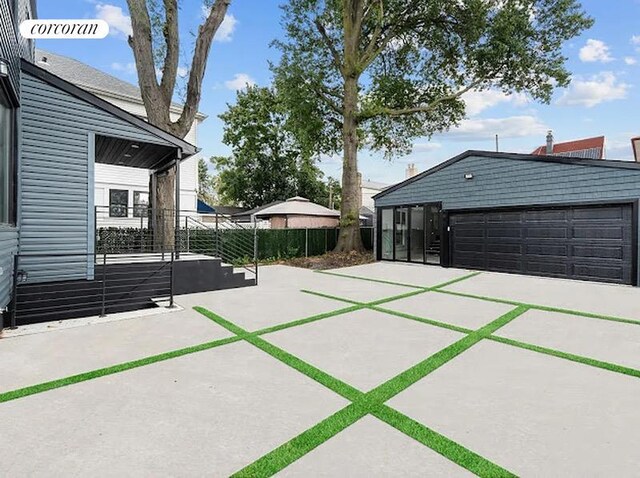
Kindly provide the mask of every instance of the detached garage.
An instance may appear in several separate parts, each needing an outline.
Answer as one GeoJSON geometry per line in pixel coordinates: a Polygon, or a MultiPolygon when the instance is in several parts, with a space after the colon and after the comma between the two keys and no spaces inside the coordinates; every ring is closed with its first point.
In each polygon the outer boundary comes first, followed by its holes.
{"type": "Polygon", "coordinates": [[[638,285],[639,281],[638,256],[638,201],[640,197],[640,164],[634,162],[468,151],[421,174],[389,188],[376,196],[376,252],[378,260],[402,261],[483,270],[638,285]]]}

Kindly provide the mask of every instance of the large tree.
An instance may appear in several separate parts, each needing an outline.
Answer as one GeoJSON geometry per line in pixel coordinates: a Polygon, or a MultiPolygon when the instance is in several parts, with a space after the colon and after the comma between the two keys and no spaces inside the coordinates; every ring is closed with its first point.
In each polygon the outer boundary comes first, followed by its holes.
{"type": "Polygon", "coordinates": [[[570,79],[561,50],[564,43],[590,26],[592,22],[575,0],[290,0],[284,7],[285,39],[274,42],[282,52],[281,62],[274,68],[277,86],[285,97],[300,130],[317,144],[322,153],[343,153],[341,231],[336,251],[362,250],[358,224],[359,195],[357,161],[358,149],[364,146],[373,151],[383,151],[387,157],[408,152],[414,139],[447,130],[465,118],[464,92],[497,88],[505,93],[523,92],[542,102],[549,102],[555,87],[565,87],[570,79]]]}
{"type": "Polygon", "coordinates": [[[298,137],[295,130],[290,129],[291,122],[283,103],[283,99],[273,88],[253,86],[238,92],[235,104],[229,106],[227,111],[219,116],[224,122],[223,142],[231,147],[232,153],[230,157],[215,157],[211,160],[216,166],[218,173],[217,192],[222,200],[251,208],[298,195],[305,197],[312,201],[324,201],[327,196],[327,187],[322,181],[322,173],[313,161],[313,154],[307,143],[298,137]]]}
{"type": "MultiPolygon", "coordinates": [[[[210,8],[204,21],[198,28],[191,57],[184,101],[181,113],[177,119],[173,120],[170,113],[171,105],[176,88],[181,52],[178,15],[178,0],[127,0],[133,34],[127,39],[133,51],[143,103],[150,123],[180,138],[184,138],[191,128],[196,116],[201,96],[202,84],[211,45],[215,34],[223,20],[231,0],[206,1],[206,5],[210,8]]],[[[171,170],[156,177],[156,189],[150,192],[155,196],[155,213],[159,230],[156,236],[164,246],[173,244],[175,172],[171,170]]]]}

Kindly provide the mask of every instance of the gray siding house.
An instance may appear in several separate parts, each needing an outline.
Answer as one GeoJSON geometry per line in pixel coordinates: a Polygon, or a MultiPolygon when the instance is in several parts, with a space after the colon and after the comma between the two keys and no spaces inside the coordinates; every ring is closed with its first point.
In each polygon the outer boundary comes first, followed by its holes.
{"type": "Polygon", "coordinates": [[[94,170],[96,163],[121,165],[144,169],[153,173],[153,178],[173,168],[179,176],[179,163],[197,152],[193,145],[164,131],[33,64],[33,44],[20,39],[17,26],[22,19],[35,16],[32,3],[24,0],[9,1],[0,0],[0,58],[7,58],[0,67],[0,231],[0,309],[3,313],[12,300],[18,283],[38,284],[79,279],[93,280],[96,265],[95,250],[94,170]]]}
{"type": "Polygon", "coordinates": [[[20,36],[17,27],[21,21],[36,17],[35,1],[20,0],[14,1],[0,0],[0,59],[3,63],[0,67],[0,311],[4,310],[10,301],[13,270],[13,256],[18,250],[18,239],[16,193],[17,188],[16,179],[17,170],[20,93],[20,59],[33,60],[34,51],[33,44],[20,36]],[[2,71],[6,69],[6,74],[2,71]]]}
{"type": "Polygon", "coordinates": [[[389,188],[374,197],[377,219],[376,253],[378,260],[391,260],[475,269],[639,285],[638,206],[640,195],[640,164],[626,161],[598,160],[475,151],[468,151],[425,172],[389,188]]]}

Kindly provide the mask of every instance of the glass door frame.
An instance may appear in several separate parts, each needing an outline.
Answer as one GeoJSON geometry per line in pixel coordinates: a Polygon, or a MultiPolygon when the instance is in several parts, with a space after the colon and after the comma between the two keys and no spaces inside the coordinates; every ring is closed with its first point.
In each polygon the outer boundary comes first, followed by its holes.
{"type": "Polygon", "coordinates": [[[376,256],[377,260],[381,260],[408,263],[421,264],[446,267],[449,265],[448,240],[448,212],[442,209],[442,202],[428,202],[426,203],[416,203],[388,206],[377,207],[376,216],[376,239],[377,243],[376,252],[376,256]],[[440,263],[432,263],[426,262],[426,249],[427,243],[426,239],[427,229],[427,211],[430,206],[434,206],[439,209],[440,221],[440,235],[441,239],[440,258],[440,263]],[[424,238],[423,253],[423,262],[411,261],[411,208],[422,207],[423,209],[424,238]],[[396,208],[407,208],[407,259],[396,259],[396,208]],[[383,259],[381,246],[382,242],[382,210],[391,209],[393,212],[393,227],[392,231],[393,243],[393,252],[392,259],[383,259]]]}

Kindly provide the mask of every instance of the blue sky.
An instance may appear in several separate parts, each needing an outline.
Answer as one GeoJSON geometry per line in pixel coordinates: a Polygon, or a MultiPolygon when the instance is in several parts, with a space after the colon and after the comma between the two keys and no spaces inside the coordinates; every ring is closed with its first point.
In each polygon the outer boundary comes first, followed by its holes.
{"type": "MultiPolygon", "coordinates": [[[[550,105],[539,104],[522,95],[508,96],[495,92],[472,93],[466,98],[468,117],[458,128],[430,139],[417,139],[412,154],[390,162],[364,151],[360,155],[359,168],[365,179],[389,183],[404,179],[406,165],[414,162],[420,172],[468,149],[495,149],[495,134],[500,136],[500,151],[529,152],[543,143],[547,129],[553,130],[556,142],[592,136],[606,135],[607,157],[613,159],[632,159],[630,137],[640,136],[640,94],[637,80],[640,69],[640,0],[583,0],[583,6],[596,22],[592,28],[566,45],[565,53],[574,80],[569,88],[557,91],[550,105]]],[[[279,0],[233,0],[226,20],[216,37],[208,63],[200,108],[208,117],[199,130],[199,144],[205,156],[227,154],[229,150],[222,142],[222,122],[217,118],[235,98],[236,90],[248,81],[265,86],[270,83],[269,61],[277,61],[278,52],[269,46],[270,42],[281,35],[279,0]]],[[[39,40],[38,47],[72,57],[133,83],[137,83],[132,53],[125,39],[129,27],[126,0],[64,0],[38,0],[38,17],[43,19],[66,18],[104,18],[110,25],[110,35],[102,40],[39,40]]],[[[180,15],[186,67],[191,46],[190,33],[195,31],[202,17],[202,0],[181,0],[180,15]]],[[[319,165],[328,176],[340,177],[341,167],[339,158],[326,158],[319,165]]]]}

